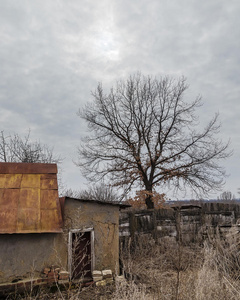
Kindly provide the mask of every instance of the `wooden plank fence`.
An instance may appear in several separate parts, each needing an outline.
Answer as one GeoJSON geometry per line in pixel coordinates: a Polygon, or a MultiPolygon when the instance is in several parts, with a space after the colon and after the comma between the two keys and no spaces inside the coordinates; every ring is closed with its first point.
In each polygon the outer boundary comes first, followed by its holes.
{"type": "Polygon", "coordinates": [[[237,203],[222,203],[215,202],[211,203],[204,203],[197,205],[189,205],[175,206],[172,208],[167,208],[155,210],[130,210],[121,212],[119,226],[120,239],[122,240],[128,237],[134,238],[136,235],[143,234],[151,234],[156,239],[165,237],[180,238],[185,242],[190,242],[203,241],[206,236],[217,231],[222,235],[226,234],[234,225],[237,229],[240,222],[240,205],[237,203]]]}

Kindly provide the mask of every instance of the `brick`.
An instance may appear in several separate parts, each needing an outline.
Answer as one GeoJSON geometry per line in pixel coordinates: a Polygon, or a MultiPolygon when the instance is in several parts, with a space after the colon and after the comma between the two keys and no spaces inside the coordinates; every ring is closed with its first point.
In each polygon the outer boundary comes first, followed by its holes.
{"type": "Polygon", "coordinates": [[[50,272],[50,268],[44,268],[43,272],[44,274],[48,274],[50,272]]]}
{"type": "Polygon", "coordinates": [[[59,275],[68,275],[69,277],[69,272],[65,271],[64,272],[63,270],[59,272],[59,275]]]}
{"type": "Polygon", "coordinates": [[[57,272],[60,272],[61,269],[57,267],[58,268],[55,268],[56,273],[57,272]]]}
{"type": "Polygon", "coordinates": [[[47,277],[47,278],[51,278],[58,279],[58,273],[49,273],[47,277]]]}
{"type": "Polygon", "coordinates": [[[69,282],[69,280],[58,280],[58,283],[61,284],[68,284],[69,282]]]}
{"type": "Polygon", "coordinates": [[[53,278],[48,278],[47,281],[47,283],[54,283],[58,281],[53,278]]]}
{"type": "Polygon", "coordinates": [[[59,276],[59,280],[68,280],[69,278],[69,276],[59,276]]]}
{"type": "Polygon", "coordinates": [[[43,279],[39,279],[41,278],[37,279],[38,280],[34,281],[34,284],[42,283],[43,281],[43,279]]]}
{"type": "Polygon", "coordinates": [[[55,272],[52,271],[48,273],[48,276],[57,275],[60,273],[53,271],[55,272]]]}
{"type": "Polygon", "coordinates": [[[59,268],[55,266],[51,266],[51,272],[54,272],[56,268],[59,268]]]}

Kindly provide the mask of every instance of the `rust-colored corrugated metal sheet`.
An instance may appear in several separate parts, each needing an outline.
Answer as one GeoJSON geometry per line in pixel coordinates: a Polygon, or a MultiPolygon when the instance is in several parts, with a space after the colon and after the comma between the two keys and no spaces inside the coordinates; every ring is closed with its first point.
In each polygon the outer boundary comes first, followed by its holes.
{"type": "Polygon", "coordinates": [[[55,164],[34,163],[0,163],[0,168],[1,174],[42,174],[40,173],[47,174],[57,174],[57,165],[55,164]]]}
{"type": "Polygon", "coordinates": [[[56,164],[22,163],[0,163],[0,233],[30,233],[53,232],[62,232],[62,217],[60,204],[58,195],[57,174],[57,168],[56,164]]]}

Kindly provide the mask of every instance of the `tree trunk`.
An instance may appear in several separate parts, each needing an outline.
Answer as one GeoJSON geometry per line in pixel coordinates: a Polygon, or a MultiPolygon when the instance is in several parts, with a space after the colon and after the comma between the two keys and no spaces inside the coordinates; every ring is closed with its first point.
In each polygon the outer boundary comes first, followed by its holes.
{"type": "Polygon", "coordinates": [[[147,208],[148,209],[154,209],[154,205],[153,198],[152,189],[147,189],[147,193],[148,191],[149,193],[146,198],[145,201],[147,208]]]}

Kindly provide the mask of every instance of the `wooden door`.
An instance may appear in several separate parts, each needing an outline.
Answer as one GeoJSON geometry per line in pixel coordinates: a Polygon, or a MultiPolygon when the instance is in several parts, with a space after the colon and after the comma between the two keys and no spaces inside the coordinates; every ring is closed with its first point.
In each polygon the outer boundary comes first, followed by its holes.
{"type": "Polygon", "coordinates": [[[91,232],[77,232],[72,234],[72,279],[88,278],[91,277],[91,232]]]}

